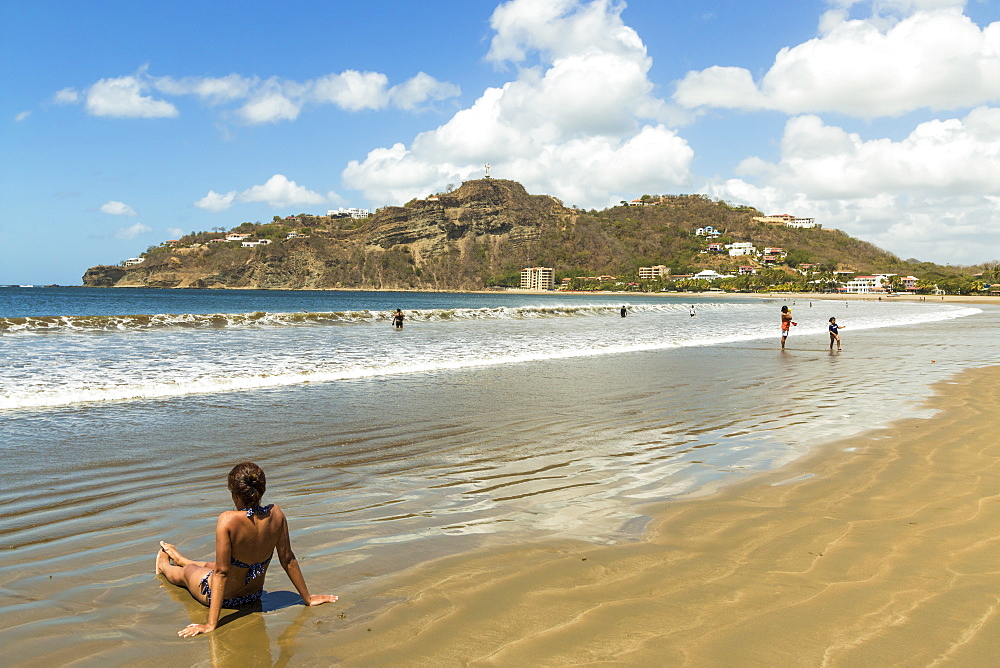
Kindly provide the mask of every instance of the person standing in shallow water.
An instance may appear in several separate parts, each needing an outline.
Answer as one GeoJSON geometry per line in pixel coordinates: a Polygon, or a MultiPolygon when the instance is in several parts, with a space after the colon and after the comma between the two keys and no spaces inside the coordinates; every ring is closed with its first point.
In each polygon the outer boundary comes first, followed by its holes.
{"type": "Polygon", "coordinates": [[[396,329],[402,329],[403,327],[404,315],[400,309],[396,309],[396,310],[393,316],[393,324],[396,329]]]}
{"type": "Polygon", "coordinates": [[[843,325],[837,325],[835,317],[831,317],[829,320],[830,348],[832,351],[835,341],[837,346],[837,351],[841,350],[841,341],[839,335],[839,329],[843,325]]]}
{"type": "Polygon", "coordinates": [[[275,503],[261,507],[259,503],[266,489],[266,477],[258,465],[243,461],[229,472],[228,485],[236,510],[226,511],[219,516],[216,528],[216,558],[214,562],[194,561],[183,556],[174,545],[161,541],[156,560],[156,574],[161,574],[172,584],[186,588],[193,598],[209,608],[207,624],[190,624],[177,633],[187,638],[217,629],[222,608],[236,608],[258,604],[262,595],[267,568],[276,549],[282,567],[307,606],[315,606],[338,600],[336,595],[314,595],[310,594],[291,546],[286,517],[275,503]]]}
{"type": "Polygon", "coordinates": [[[627,310],[625,305],[623,305],[620,310],[620,314],[623,319],[627,316],[627,310]]]}
{"type": "Polygon", "coordinates": [[[791,326],[797,324],[792,321],[792,317],[791,310],[784,304],[781,308],[781,350],[785,349],[786,340],[791,326]]]}

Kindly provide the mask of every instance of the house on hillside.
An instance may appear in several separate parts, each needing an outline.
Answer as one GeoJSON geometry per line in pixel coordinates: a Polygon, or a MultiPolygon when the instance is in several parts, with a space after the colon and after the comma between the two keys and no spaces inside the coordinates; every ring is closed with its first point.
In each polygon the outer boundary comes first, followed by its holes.
{"type": "Polygon", "coordinates": [[[362,219],[370,217],[370,210],[358,208],[351,207],[353,208],[339,208],[336,210],[328,210],[327,216],[332,217],[350,217],[353,219],[362,219]]]}
{"type": "Polygon", "coordinates": [[[710,238],[718,238],[723,234],[718,230],[712,226],[706,226],[695,229],[695,236],[702,236],[710,238]]]}
{"type": "Polygon", "coordinates": [[[754,245],[750,242],[735,242],[726,246],[729,252],[730,257],[747,256],[755,255],[754,245]]]}
{"type": "Polygon", "coordinates": [[[813,228],[821,228],[822,226],[816,223],[814,218],[801,218],[788,214],[777,214],[773,215],[752,217],[752,221],[760,223],[778,225],[802,229],[813,228]]]}

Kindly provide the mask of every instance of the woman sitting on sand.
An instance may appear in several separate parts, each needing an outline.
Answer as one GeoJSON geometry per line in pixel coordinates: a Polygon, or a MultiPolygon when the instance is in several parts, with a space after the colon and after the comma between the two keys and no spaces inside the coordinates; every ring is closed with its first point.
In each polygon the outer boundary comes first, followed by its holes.
{"type": "Polygon", "coordinates": [[[184,638],[213,631],[217,627],[222,607],[234,608],[257,603],[261,598],[267,568],[276,547],[280,563],[306,605],[313,606],[336,601],[339,597],[328,595],[310,595],[291,546],[286,519],[281,509],[273,504],[261,507],[259,503],[266,489],[265,473],[255,463],[245,462],[235,466],[228,475],[228,487],[237,510],[223,512],[219,517],[216,528],[216,562],[193,561],[181,555],[174,545],[160,541],[161,549],[157,555],[156,572],[164,575],[171,584],[186,587],[194,598],[209,608],[207,624],[191,624],[177,633],[184,638]]]}

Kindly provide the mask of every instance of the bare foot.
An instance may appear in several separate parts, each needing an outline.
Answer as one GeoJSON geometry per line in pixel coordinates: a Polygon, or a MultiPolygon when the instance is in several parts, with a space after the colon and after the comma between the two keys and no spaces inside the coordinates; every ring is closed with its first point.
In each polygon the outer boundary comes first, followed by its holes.
{"type": "Polygon", "coordinates": [[[169,559],[172,565],[183,567],[187,565],[190,561],[181,555],[174,545],[160,541],[161,550],[161,554],[165,554],[169,559]]]}

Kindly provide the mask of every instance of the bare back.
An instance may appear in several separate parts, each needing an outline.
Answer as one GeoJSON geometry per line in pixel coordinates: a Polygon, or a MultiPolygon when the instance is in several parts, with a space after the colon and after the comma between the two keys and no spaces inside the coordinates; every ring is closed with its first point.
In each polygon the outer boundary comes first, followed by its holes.
{"type": "Polygon", "coordinates": [[[267,568],[276,548],[288,534],[285,516],[279,507],[275,505],[266,513],[253,514],[249,518],[246,511],[226,511],[219,516],[216,535],[216,567],[227,562],[229,574],[226,583],[225,597],[230,598],[256,592],[262,589],[267,568]],[[259,577],[251,577],[254,572],[258,573],[259,577]]]}

